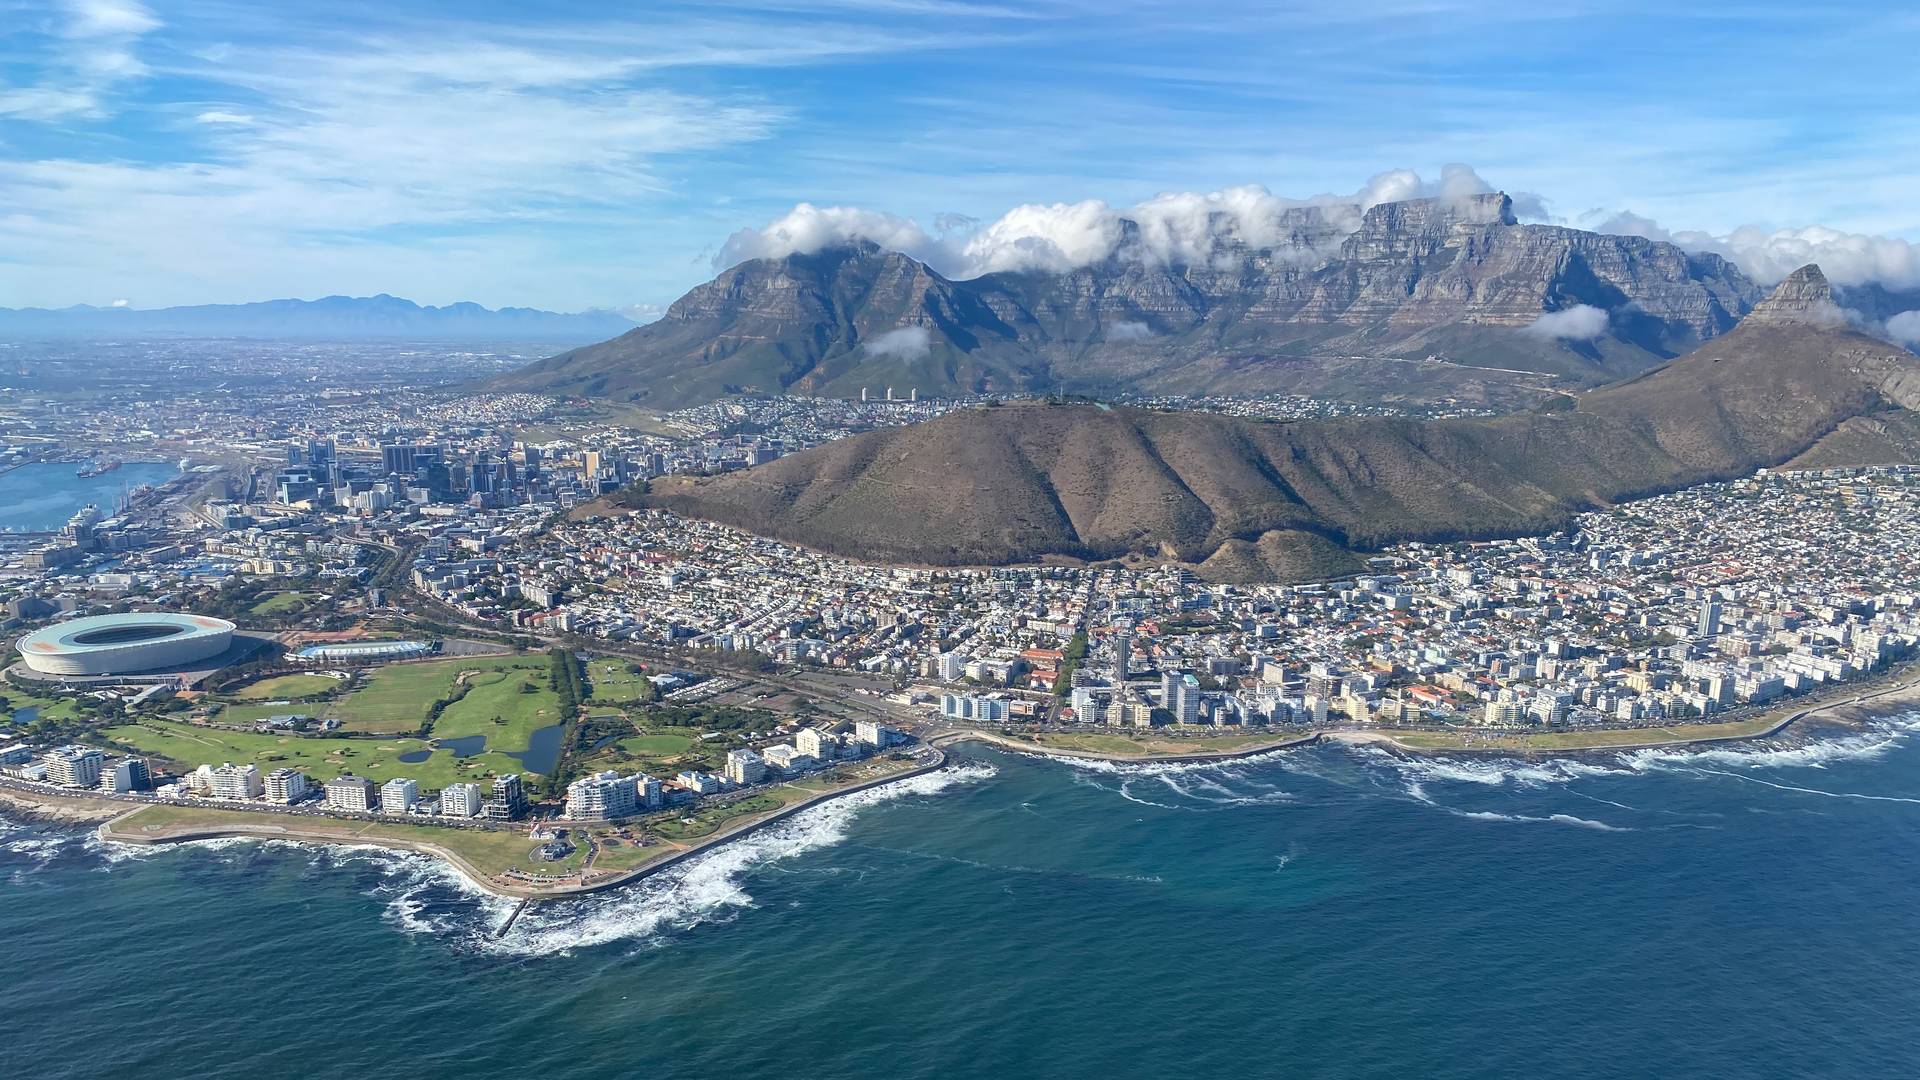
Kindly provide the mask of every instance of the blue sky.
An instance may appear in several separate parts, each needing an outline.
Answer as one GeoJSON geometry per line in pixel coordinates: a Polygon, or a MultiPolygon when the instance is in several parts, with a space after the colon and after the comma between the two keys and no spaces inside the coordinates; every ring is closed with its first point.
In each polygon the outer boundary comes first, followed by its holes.
{"type": "Polygon", "coordinates": [[[1495,187],[1540,195],[1551,218],[1586,225],[1631,210],[1641,231],[1698,230],[1725,246],[1744,225],[1758,265],[1836,249],[1856,263],[1852,276],[1919,285],[1920,112],[1920,16],[1867,4],[1620,4],[1325,0],[1285,4],[1063,0],[762,0],[612,5],[0,0],[0,307],[128,300],[139,306],[385,291],[436,304],[460,299],[559,308],[664,304],[709,275],[730,235],[782,218],[796,203],[867,208],[916,221],[993,220],[1018,204],[1099,200],[1124,208],[1161,193],[1259,184],[1279,194],[1354,193],[1381,171],[1466,163],[1495,187]]]}

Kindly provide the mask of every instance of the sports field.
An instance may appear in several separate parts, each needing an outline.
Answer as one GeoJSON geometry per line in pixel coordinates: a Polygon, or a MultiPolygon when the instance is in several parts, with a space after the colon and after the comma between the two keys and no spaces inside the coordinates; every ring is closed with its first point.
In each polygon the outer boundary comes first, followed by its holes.
{"type": "Polygon", "coordinates": [[[637,665],[632,661],[619,658],[610,657],[593,660],[586,665],[591,693],[589,700],[594,703],[622,705],[651,700],[654,695],[652,685],[644,673],[633,670],[637,665]]]}
{"type": "Polygon", "coordinates": [[[341,685],[340,680],[320,675],[304,674],[289,674],[266,678],[243,687],[231,695],[237,699],[253,701],[263,700],[296,699],[325,693],[335,689],[341,685]]]}

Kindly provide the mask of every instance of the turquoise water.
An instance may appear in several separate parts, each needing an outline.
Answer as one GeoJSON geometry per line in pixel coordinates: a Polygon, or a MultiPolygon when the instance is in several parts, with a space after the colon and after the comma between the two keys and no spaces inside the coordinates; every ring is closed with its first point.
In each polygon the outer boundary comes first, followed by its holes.
{"type": "Polygon", "coordinates": [[[90,503],[99,507],[105,515],[113,513],[124,491],[146,484],[159,484],[179,475],[174,465],[148,462],[129,462],[116,469],[90,478],[77,477],[75,463],[53,463],[25,465],[0,474],[0,530],[25,531],[57,531],[78,511],[90,503]]]}
{"type": "Polygon", "coordinates": [[[21,825],[0,839],[0,931],[11,977],[0,983],[0,1024],[8,1054],[42,1078],[252,1070],[276,1060],[310,1077],[532,1075],[544,1078],[773,1075],[810,1078],[1316,1076],[1442,1077],[1911,1076],[1920,1072],[1913,1017],[1920,1011],[1920,743],[1903,722],[1814,744],[1608,756],[1583,762],[1407,761],[1374,751],[1324,748],[1209,768],[1082,766],[984,751],[961,753],[960,768],[826,806],[629,889],[535,908],[501,941],[490,936],[508,908],[467,891],[436,864],[404,855],[235,841],[130,855],[71,831],[21,825]]]}

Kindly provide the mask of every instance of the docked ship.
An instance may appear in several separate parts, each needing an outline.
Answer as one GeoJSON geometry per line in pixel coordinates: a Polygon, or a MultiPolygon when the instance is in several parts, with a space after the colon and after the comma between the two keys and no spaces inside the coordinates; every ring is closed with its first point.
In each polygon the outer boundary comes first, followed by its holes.
{"type": "Polygon", "coordinates": [[[83,465],[76,472],[76,476],[80,478],[87,478],[99,476],[119,468],[123,463],[118,460],[109,460],[101,462],[94,462],[83,465]]]}

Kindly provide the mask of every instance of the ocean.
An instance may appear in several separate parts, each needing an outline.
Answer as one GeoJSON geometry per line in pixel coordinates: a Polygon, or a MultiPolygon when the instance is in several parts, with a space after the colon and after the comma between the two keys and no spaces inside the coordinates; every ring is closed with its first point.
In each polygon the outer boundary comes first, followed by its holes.
{"type": "Polygon", "coordinates": [[[75,475],[79,465],[58,462],[23,465],[0,474],[0,530],[23,531],[55,531],[64,526],[74,513],[90,503],[98,506],[104,515],[112,515],[124,491],[141,485],[162,483],[180,474],[173,464],[149,462],[130,462],[97,476],[83,478],[75,475]]]}
{"type": "Polygon", "coordinates": [[[1905,1077],[1920,1074],[1920,915],[1920,715],[1811,741],[1604,755],[1580,760],[1408,759],[1370,748],[1318,747],[1214,766],[1090,765],[961,747],[955,768],[827,805],[630,888],[536,907],[498,939],[509,904],[476,894],[431,860],[374,851],[233,840],[140,852],[103,845],[83,829],[14,822],[0,838],[1,1050],[23,1076],[49,1078],[289,1071],[308,1077],[533,1075],[545,1078],[778,1075],[811,1078],[1313,1076],[1404,1077],[1905,1077]]]}

